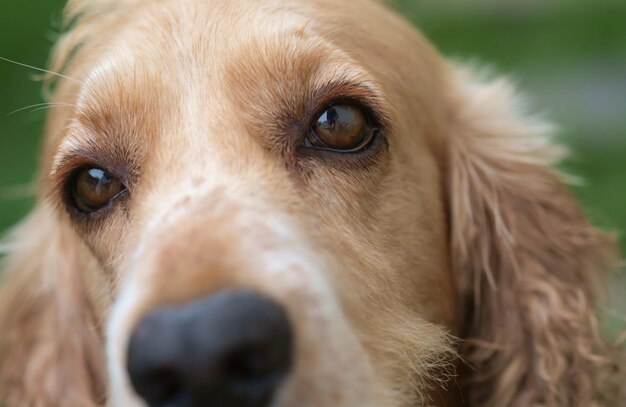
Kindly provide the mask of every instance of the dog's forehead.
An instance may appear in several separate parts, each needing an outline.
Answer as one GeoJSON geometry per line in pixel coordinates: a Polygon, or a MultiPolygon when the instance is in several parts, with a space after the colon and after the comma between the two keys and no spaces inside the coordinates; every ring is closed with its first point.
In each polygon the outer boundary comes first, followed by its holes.
{"type": "Polygon", "coordinates": [[[178,153],[182,150],[181,140],[188,140],[196,152],[205,142],[225,140],[214,135],[246,126],[260,138],[265,128],[267,134],[272,133],[282,109],[290,109],[294,115],[314,90],[329,84],[350,81],[372,89],[372,93],[382,93],[371,79],[372,75],[361,64],[319,31],[319,18],[308,4],[293,3],[288,7],[282,2],[251,2],[244,8],[240,2],[178,2],[169,2],[169,8],[147,6],[136,21],[128,23],[114,39],[106,43],[95,62],[88,69],[88,74],[77,101],[79,124],[91,130],[90,135],[98,138],[109,137],[112,144],[134,137],[156,139],[175,138],[178,153]]]}
{"type": "MultiPolygon", "coordinates": [[[[133,19],[124,19],[116,29],[118,33],[101,43],[97,40],[96,63],[92,63],[86,88],[104,96],[107,91],[127,92],[135,87],[144,94],[157,83],[162,88],[199,91],[206,90],[214,98],[229,75],[235,69],[241,86],[248,85],[253,81],[244,81],[246,73],[259,83],[274,73],[274,79],[298,80],[297,75],[307,75],[320,61],[335,51],[335,58],[341,52],[357,65],[379,79],[378,83],[398,85],[409,71],[437,73],[438,69],[424,69],[410,60],[411,48],[416,46],[414,30],[392,13],[382,8],[376,1],[356,0],[347,4],[336,4],[330,0],[260,1],[233,2],[217,0],[198,2],[176,0],[157,3],[141,2],[142,6],[132,10],[133,19]],[[264,72],[266,77],[257,76],[261,65],[274,72],[264,72]],[[105,89],[96,89],[108,78],[111,85],[105,89]],[[389,69],[390,64],[394,64],[394,70],[389,69]],[[328,12],[338,8],[345,10],[328,12]]],[[[431,63],[436,59],[430,49],[426,46],[415,53],[423,56],[421,64],[431,63]]],[[[227,83],[228,91],[238,85],[234,80],[227,83]]],[[[163,89],[156,89],[159,94],[163,95],[163,89]]],[[[427,82],[435,82],[432,76],[427,82]]]]}
{"type": "Polygon", "coordinates": [[[172,1],[165,7],[146,7],[138,11],[138,19],[124,24],[118,35],[103,43],[93,62],[87,62],[87,76],[76,103],[80,112],[87,113],[81,118],[102,120],[103,116],[120,117],[116,114],[103,114],[102,110],[106,109],[139,117],[152,111],[158,111],[161,118],[169,114],[186,115],[185,111],[197,106],[207,112],[229,102],[236,93],[239,98],[250,97],[253,90],[263,84],[267,91],[281,92],[280,84],[287,82],[303,82],[320,63],[323,57],[333,53],[328,42],[314,32],[311,18],[302,14],[307,7],[286,7],[280,2],[249,2],[247,9],[241,7],[241,2],[223,2],[219,1],[199,2],[172,1]],[[118,106],[124,106],[123,111],[117,111],[118,106]]]}
{"type": "MultiPolygon", "coordinates": [[[[119,33],[100,45],[103,50],[88,78],[97,80],[106,72],[120,80],[132,80],[137,76],[153,70],[166,80],[191,80],[198,86],[215,85],[224,75],[228,65],[232,65],[232,59],[246,60],[253,64],[262,59],[267,62],[280,53],[290,53],[289,58],[298,59],[325,41],[315,30],[316,23],[308,8],[302,5],[298,8],[294,2],[290,7],[282,6],[280,2],[245,2],[246,7],[242,7],[243,2],[209,1],[205,2],[171,1],[154,5],[147,5],[135,11],[136,19],[122,22],[119,33]]],[[[275,57],[274,63],[285,63],[275,57]]]]}

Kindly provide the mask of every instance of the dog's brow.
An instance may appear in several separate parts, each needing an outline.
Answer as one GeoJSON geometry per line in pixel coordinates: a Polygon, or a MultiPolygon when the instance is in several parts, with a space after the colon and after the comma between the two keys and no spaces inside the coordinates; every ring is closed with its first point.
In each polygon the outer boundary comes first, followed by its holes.
{"type": "Polygon", "coordinates": [[[358,102],[363,104],[372,111],[376,118],[385,128],[391,125],[390,108],[378,86],[369,81],[358,81],[342,79],[338,79],[318,86],[314,93],[315,97],[313,105],[320,107],[336,100],[346,99],[358,102]]]}
{"type": "Polygon", "coordinates": [[[387,127],[392,124],[392,110],[384,91],[378,80],[358,63],[342,53],[339,51],[313,71],[315,76],[313,94],[319,106],[337,99],[347,98],[364,104],[372,111],[383,126],[387,127]]]}
{"type": "Polygon", "coordinates": [[[56,155],[48,178],[52,184],[50,189],[55,189],[56,185],[61,182],[73,171],[82,165],[95,165],[103,167],[115,173],[129,183],[133,181],[138,173],[139,169],[139,159],[141,152],[133,150],[130,146],[124,144],[114,143],[104,143],[82,133],[70,133],[60,146],[56,155]]]}

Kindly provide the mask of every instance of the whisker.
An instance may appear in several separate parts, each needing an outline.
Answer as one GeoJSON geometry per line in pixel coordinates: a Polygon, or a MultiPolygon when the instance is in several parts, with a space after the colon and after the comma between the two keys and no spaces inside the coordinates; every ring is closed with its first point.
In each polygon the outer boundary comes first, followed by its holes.
{"type": "Polygon", "coordinates": [[[75,108],[75,106],[70,104],[54,104],[50,106],[45,106],[36,108],[30,111],[29,113],[33,113],[38,111],[43,110],[50,108],[75,108]]]}
{"type": "Polygon", "coordinates": [[[31,108],[40,108],[32,111],[35,111],[43,109],[50,107],[63,107],[74,108],[75,106],[71,104],[60,103],[56,103],[44,102],[45,103],[40,103],[27,106],[21,108],[13,111],[7,114],[7,116],[11,116],[12,115],[31,108]]]}
{"type": "Polygon", "coordinates": [[[7,58],[1,57],[0,56],[0,60],[1,60],[18,65],[24,67],[49,74],[66,79],[72,82],[79,84],[83,84],[82,82],[76,79],[67,76],[63,74],[51,71],[33,66],[15,61],[7,58]]]}

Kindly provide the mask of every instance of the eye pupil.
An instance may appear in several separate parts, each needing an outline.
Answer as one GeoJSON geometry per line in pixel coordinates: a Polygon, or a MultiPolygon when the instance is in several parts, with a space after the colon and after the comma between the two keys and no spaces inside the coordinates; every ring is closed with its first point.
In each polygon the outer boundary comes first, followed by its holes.
{"type": "Polygon", "coordinates": [[[331,107],[322,114],[318,123],[322,127],[328,130],[333,130],[335,127],[339,118],[339,115],[334,107],[331,107]]]}
{"type": "Polygon", "coordinates": [[[105,206],[116,196],[120,193],[125,190],[120,180],[112,176],[104,170],[96,167],[81,169],[75,178],[73,188],[73,196],[76,207],[81,211],[87,213],[93,212],[105,206]]]}

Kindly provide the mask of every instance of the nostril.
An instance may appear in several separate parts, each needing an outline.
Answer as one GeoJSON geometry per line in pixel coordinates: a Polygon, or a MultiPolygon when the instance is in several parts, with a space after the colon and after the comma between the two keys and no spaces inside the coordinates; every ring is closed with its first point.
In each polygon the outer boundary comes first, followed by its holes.
{"type": "Polygon", "coordinates": [[[146,402],[151,405],[166,404],[170,401],[179,398],[184,388],[177,373],[174,369],[166,367],[162,367],[146,371],[145,375],[141,378],[135,378],[135,386],[146,402]]]}
{"type": "Polygon", "coordinates": [[[271,388],[278,384],[286,373],[290,363],[280,348],[261,348],[257,347],[247,347],[234,352],[225,359],[223,370],[228,382],[232,385],[240,388],[249,387],[262,387],[271,388]]]}
{"type": "Polygon", "coordinates": [[[154,332],[161,330],[158,319],[151,316],[143,320],[134,332],[130,340],[127,365],[130,378],[133,385],[137,392],[150,406],[166,404],[171,400],[179,397],[184,388],[178,369],[171,361],[164,350],[170,347],[171,340],[162,335],[158,338],[153,337],[154,332]]]}
{"type": "Polygon", "coordinates": [[[139,322],[131,337],[128,350],[128,370],[133,387],[149,406],[204,406],[263,407],[269,405],[276,390],[291,368],[292,358],[292,330],[285,310],[273,301],[261,295],[246,291],[230,291],[216,294],[202,300],[176,307],[168,307],[151,312],[139,322]]]}
{"type": "Polygon", "coordinates": [[[258,349],[244,349],[235,353],[228,359],[225,369],[231,377],[243,380],[254,380],[270,376],[278,369],[274,368],[280,364],[277,356],[277,352],[270,352],[275,354],[273,355],[258,349]]]}

